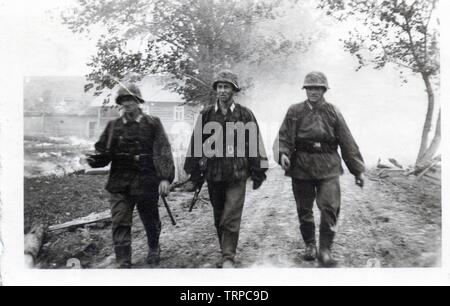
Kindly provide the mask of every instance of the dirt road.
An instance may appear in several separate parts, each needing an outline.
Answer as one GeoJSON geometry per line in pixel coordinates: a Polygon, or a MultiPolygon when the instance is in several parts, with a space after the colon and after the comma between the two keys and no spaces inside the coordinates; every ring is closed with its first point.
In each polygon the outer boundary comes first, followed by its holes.
{"type": "MultiPolygon", "coordinates": [[[[353,176],[347,175],[342,177],[343,202],[338,234],[334,249],[336,256],[341,262],[341,267],[363,267],[370,266],[393,267],[427,267],[440,265],[441,227],[440,187],[432,191],[428,188],[421,188],[421,183],[414,180],[398,182],[367,181],[367,186],[362,190],[354,184],[353,176]]],[[[300,238],[298,219],[289,179],[278,169],[272,169],[261,191],[252,191],[249,184],[243,218],[237,260],[238,268],[267,267],[285,267],[314,268],[317,264],[302,261],[300,253],[304,246],[300,238]]],[[[220,257],[218,244],[213,223],[212,212],[205,191],[201,196],[207,201],[199,202],[193,213],[187,212],[192,193],[174,192],[169,199],[179,225],[172,227],[163,206],[161,211],[164,228],[161,236],[162,252],[162,261],[159,268],[214,268],[220,257]]],[[[94,234],[96,240],[102,240],[104,247],[96,253],[89,264],[91,268],[114,268],[114,258],[111,254],[109,229],[103,229],[94,234]]],[[[136,268],[150,268],[144,264],[147,251],[144,231],[140,221],[136,215],[133,233],[133,260],[136,268]]],[[[319,213],[316,208],[316,219],[318,224],[319,213]]]]}

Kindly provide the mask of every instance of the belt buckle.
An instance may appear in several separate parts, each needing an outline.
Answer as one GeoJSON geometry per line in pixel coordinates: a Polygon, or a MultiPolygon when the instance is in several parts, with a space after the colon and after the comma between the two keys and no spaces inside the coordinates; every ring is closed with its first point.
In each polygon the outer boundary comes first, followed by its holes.
{"type": "Polygon", "coordinates": [[[316,150],[318,150],[322,149],[321,143],[320,142],[316,142],[313,144],[313,148],[316,150]]]}
{"type": "Polygon", "coordinates": [[[140,155],[135,155],[134,157],[134,161],[139,162],[140,160],[140,155]]]}

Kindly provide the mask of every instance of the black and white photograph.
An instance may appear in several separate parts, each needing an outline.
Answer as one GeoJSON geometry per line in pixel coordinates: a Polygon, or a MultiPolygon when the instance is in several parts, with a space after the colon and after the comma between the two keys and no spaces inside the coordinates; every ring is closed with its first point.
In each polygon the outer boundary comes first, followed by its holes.
{"type": "Polygon", "coordinates": [[[442,32],[447,4],[437,0],[46,0],[36,2],[24,1],[0,1],[0,54],[7,67],[2,82],[0,135],[1,139],[0,283],[4,285],[22,283],[88,284],[84,277],[99,285],[103,282],[126,285],[126,277],[158,284],[173,282],[182,285],[201,284],[214,274],[215,283],[239,276],[244,284],[289,285],[309,284],[307,275],[315,275],[314,284],[340,283],[338,278],[366,280],[381,284],[391,281],[401,284],[450,283],[450,272],[446,265],[446,229],[445,176],[446,136],[445,75],[445,40],[442,32]]]}

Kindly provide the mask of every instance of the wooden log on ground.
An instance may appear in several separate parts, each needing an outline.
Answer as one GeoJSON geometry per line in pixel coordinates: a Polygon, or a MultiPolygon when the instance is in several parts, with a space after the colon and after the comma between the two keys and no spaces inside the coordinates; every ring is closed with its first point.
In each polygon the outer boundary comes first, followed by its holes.
{"type": "Polygon", "coordinates": [[[389,166],[384,164],[379,163],[378,165],[377,163],[377,168],[380,169],[389,169],[393,168],[389,166]]]}
{"type": "Polygon", "coordinates": [[[69,176],[71,176],[84,175],[86,172],[86,170],[84,169],[76,171],[75,171],[69,174],[69,176]]]}
{"type": "Polygon", "coordinates": [[[381,180],[373,177],[368,177],[369,180],[377,182],[381,182],[381,180]]]}
{"type": "Polygon", "coordinates": [[[426,172],[432,168],[439,165],[438,164],[441,162],[441,157],[440,155],[423,164],[418,165],[417,164],[415,168],[407,172],[406,175],[417,175],[423,173],[424,171],[426,172]]]}
{"type": "Polygon", "coordinates": [[[439,160],[435,160],[424,169],[417,175],[420,177],[422,177],[434,167],[439,163],[441,162],[440,158],[439,160]]]}
{"type": "Polygon", "coordinates": [[[31,231],[25,235],[24,247],[25,259],[25,263],[26,267],[30,268],[34,267],[36,260],[43,244],[47,227],[46,225],[40,224],[32,227],[31,231]]]}
{"type": "Polygon", "coordinates": [[[403,166],[396,160],[392,158],[388,160],[390,161],[389,162],[395,166],[401,169],[403,169],[403,166]]]}
{"type": "Polygon", "coordinates": [[[110,170],[108,169],[88,169],[90,170],[86,170],[84,174],[87,175],[105,175],[109,174],[110,170]]]}
{"type": "Polygon", "coordinates": [[[377,168],[380,169],[388,169],[392,168],[392,167],[382,163],[380,158],[377,163],[377,168]]]}
{"type": "Polygon", "coordinates": [[[381,173],[390,172],[397,173],[401,173],[405,171],[402,169],[384,169],[379,172],[381,173]]]}
{"type": "Polygon", "coordinates": [[[401,174],[399,175],[404,175],[404,170],[400,169],[379,169],[378,177],[383,179],[386,178],[391,177],[391,174],[399,176],[397,175],[401,174]]]}
{"type": "Polygon", "coordinates": [[[73,229],[79,227],[81,227],[85,225],[100,222],[107,221],[111,219],[111,214],[110,210],[109,210],[99,213],[94,213],[85,217],[73,220],[69,222],[62,224],[51,226],[48,228],[49,232],[68,229],[73,229]]]}

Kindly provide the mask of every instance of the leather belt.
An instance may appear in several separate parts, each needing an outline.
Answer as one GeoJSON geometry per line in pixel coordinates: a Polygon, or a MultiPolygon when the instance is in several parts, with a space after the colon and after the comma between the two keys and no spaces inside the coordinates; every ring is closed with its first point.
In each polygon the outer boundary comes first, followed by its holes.
{"type": "Polygon", "coordinates": [[[308,141],[302,140],[301,141],[297,140],[295,145],[296,149],[296,151],[309,153],[313,154],[328,153],[333,153],[337,151],[338,147],[339,146],[335,143],[321,142],[308,141]]]}

